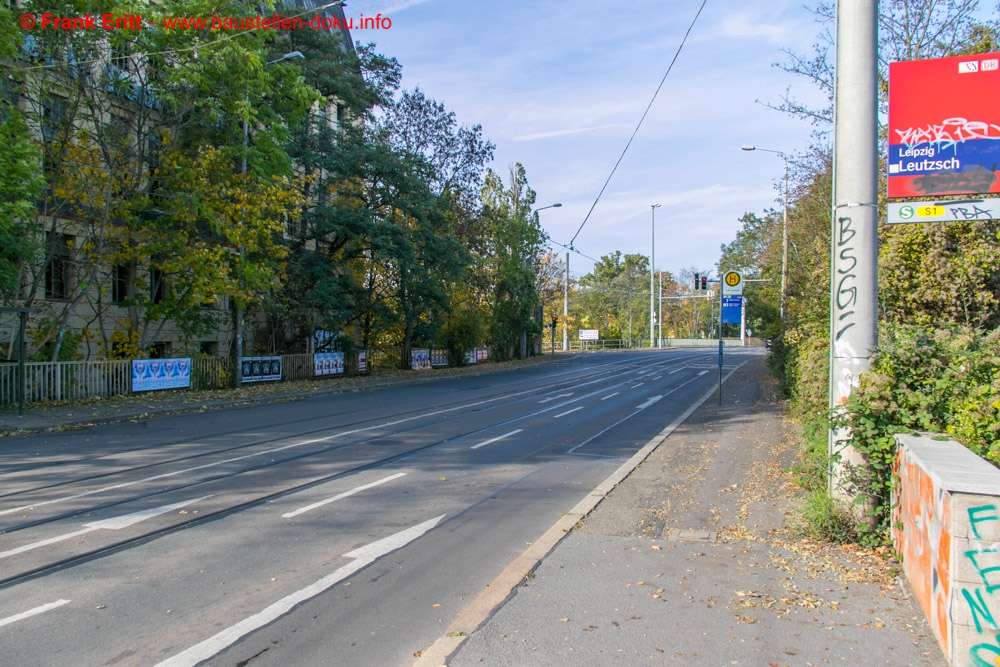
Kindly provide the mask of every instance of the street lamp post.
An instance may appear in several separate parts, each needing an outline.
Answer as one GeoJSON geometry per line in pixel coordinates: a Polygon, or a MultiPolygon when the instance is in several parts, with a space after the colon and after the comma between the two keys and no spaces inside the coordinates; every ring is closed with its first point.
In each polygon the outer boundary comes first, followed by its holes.
{"type": "Polygon", "coordinates": [[[784,331],[786,324],[787,275],[788,241],[788,158],[784,152],[761,148],[751,145],[745,145],[740,148],[745,151],[760,151],[773,153],[780,156],[784,163],[783,196],[782,254],[781,282],[780,293],[780,317],[782,330],[784,331]]]}
{"type": "MultiPolygon", "coordinates": [[[[527,346],[526,331],[522,329],[520,345],[521,359],[527,358],[527,346]]],[[[563,206],[560,202],[555,204],[542,207],[535,210],[535,214],[542,210],[563,206]]],[[[522,262],[526,263],[529,257],[525,256],[522,261],[522,262]]]]}
{"type": "Polygon", "coordinates": [[[657,348],[662,347],[662,325],[663,321],[662,312],[662,303],[663,299],[662,290],[662,269],[659,273],[658,288],[657,313],[658,330],[657,341],[657,348]]]}
{"type": "MultiPolygon", "coordinates": [[[[242,385],[242,369],[244,334],[244,326],[243,322],[244,310],[237,299],[236,308],[235,356],[234,387],[238,390],[242,385]]],[[[244,116],[243,123],[243,150],[241,170],[244,180],[244,187],[246,187],[247,165],[247,156],[249,137],[248,119],[244,116]]],[[[292,51],[275,60],[266,62],[265,66],[293,59],[302,59],[306,57],[299,51],[292,51]]],[[[241,244],[239,248],[240,262],[240,280],[242,288],[244,281],[244,271],[245,247],[241,244]]]]}
{"type": "Polygon", "coordinates": [[[654,305],[655,293],[655,209],[661,206],[657,202],[651,205],[651,242],[650,265],[650,348],[655,347],[654,343],[655,331],[655,322],[656,322],[654,305]]]}

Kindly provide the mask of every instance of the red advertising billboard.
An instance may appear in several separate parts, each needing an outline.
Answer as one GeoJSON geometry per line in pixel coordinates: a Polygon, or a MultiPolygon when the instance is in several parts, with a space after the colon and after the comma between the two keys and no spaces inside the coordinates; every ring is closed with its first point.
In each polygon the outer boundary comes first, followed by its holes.
{"type": "Polygon", "coordinates": [[[1000,53],[974,55],[891,63],[889,70],[889,114],[888,197],[937,197],[941,195],[1000,193],[1000,67],[1000,53]]]}

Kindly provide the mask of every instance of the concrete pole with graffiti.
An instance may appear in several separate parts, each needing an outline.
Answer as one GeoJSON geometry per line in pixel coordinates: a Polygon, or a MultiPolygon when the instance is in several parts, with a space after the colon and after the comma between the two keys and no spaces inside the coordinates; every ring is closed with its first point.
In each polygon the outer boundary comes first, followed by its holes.
{"type": "MultiPolygon", "coordinates": [[[[835,104],[835,135],[833,182],[830,361],[830,407],[839,410],[870,365],[870,357],[876,345],[878,316],[877,281],[878,240],[877,233],[877,0],[840,0],[837,4],[837,54],[835,104]]],[[[848,500],[856,493],[850,483],[850,470],[864,462],[859,453],[847,443],[850,434],[837,429],[830,434],[829,453],[836,458],[831,468],[830,490],[833,497],[848,500]]]]}

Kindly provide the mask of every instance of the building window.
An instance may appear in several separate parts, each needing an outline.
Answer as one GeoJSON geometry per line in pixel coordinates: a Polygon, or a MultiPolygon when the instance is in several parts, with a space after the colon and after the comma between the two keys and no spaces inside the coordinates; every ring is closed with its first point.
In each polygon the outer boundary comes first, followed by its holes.
{"type": "Polygon", "coordinates": [[[42,135],[44,142],[50,143],[56,140],[62,130],[66,120],[66,107],[65,100],[56,96],[48,96],[43,100],[42,107],[42,135]]]}
{"type": "Polygon", "coordinates": [[[166,278],[164,273],[157,268],[153,268],[150,273],[150,299],[152,303],[157,304],[163,303],[166,298],[166,278]]]}
{"type": "Polygon", "coordinates": [[[128,277],[128,267],[124,265],[115,265],[112,270],[112,301],[115,305],[124,303],[127,297],[128,277]]]}
{"type": "Polygon", "coordinates": [[[200,341],[200,350],[201,354],[214,357],[218,357],[219,347],[219,343],[216,341],[200,341]]]}
{"type": "Polygon", "coordinates": [[[72,257],[71,249],[75,243],[74,237],[62,234],[50,233],[48,237],[48,245],[51,255],[45,271],[45,295],[47,299],[63,300],[68,298],[72,257]]]}
{"type": "Polygon", "coordinates": [[[150,346],[149,358],[154,359],[163,359],[170,358],[171,352],[171,342],[155,342],[150,346]]]}

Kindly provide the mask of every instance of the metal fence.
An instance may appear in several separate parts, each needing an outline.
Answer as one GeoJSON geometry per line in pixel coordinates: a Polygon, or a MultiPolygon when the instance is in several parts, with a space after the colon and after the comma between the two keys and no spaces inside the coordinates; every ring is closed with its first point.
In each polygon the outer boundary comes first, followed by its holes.
{"type": "Polygon", "coordinates": [[[192,359],[191,368],[191,390],[198,390],[225,389],[232,386],[233,368],[233,360],[229,358],[203,357],[192,359]]]}
{"type": "MultiPolygon", "coordinates": [[[[25,374],[25,403],[54,402],[94,397],[107,397],[129,393],[131,389],[131,361],[112,361],[64,362],[28,362],[24,364],[25,374]]],[[[14,363],[0,364],[0,406],[17,405],[19,397],[18,364],[14,363]]]]}
{"type": "MultiPolygon", "coordinates": [[[[131,393],[132,360],[65,362],[25,362],[25,403],[54,402],[112,396],[131,393]]],[[[229,358],[197,357],[191,359],[191,390],[210,390],[227,389],[233,386],[234,361],[229,358]]],[[[295,354],[282,356],[282,381],[295,381],[319,379],[314,373],[313,354],[295,354]]],[[[0,408],[16,406],[19,401],[18,363],[0,362],[0,408]]],[[[344,375],[358,375],[358,351],[344,354],[344,375]]],[[[399,349],[386,351],[383,357],[385,363],[395,359],[394,368],[398,367],[399,349]]],[[[369,351],[367,368],[372,369],[372,355],[369,351]]]]}
{"type": "MultiPolygon", "coordinates": [[[[650,349],[650,339],[601,339],[599,340],[569,340],[569,347],[570,351],[578,351],[624,349],[650,349]]],[[[718,348],[718,338],[694,338],[690,339],[664,338],[660,342],[662,348],[681,347],[697,347],[718,348]]],[[[723,338],[725,347],[742,346],[739,339],[723,338]]],[[[746,347],[758,347],[763,346],[763,340],[747,338],[746,347]]],[[[551,353],[551,340],[542,340],[542,353],[551,353]]],[[[556,351],[562,351],[562,341],[558,339],[554,342],[556,351]]]]}

